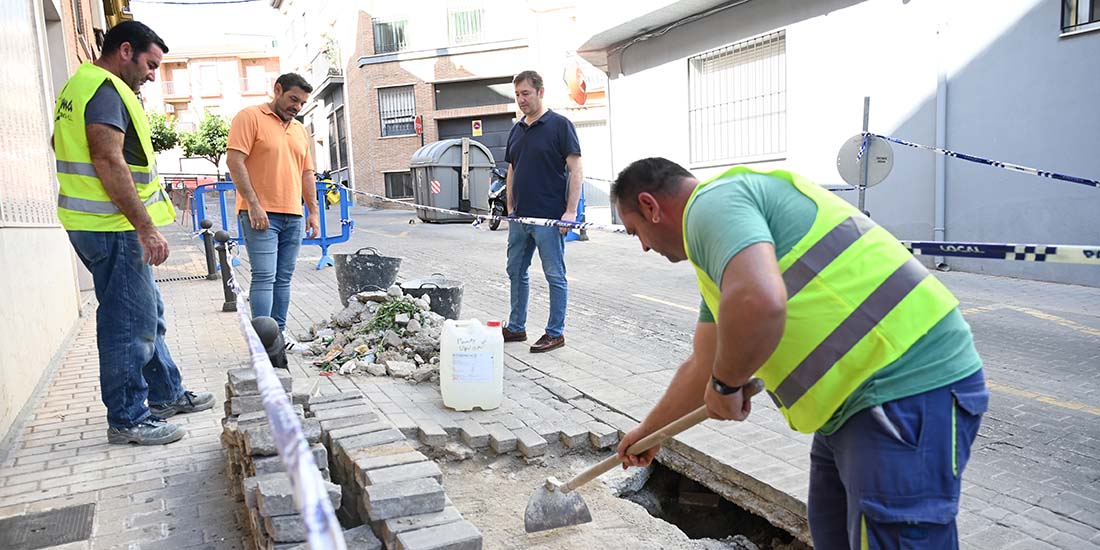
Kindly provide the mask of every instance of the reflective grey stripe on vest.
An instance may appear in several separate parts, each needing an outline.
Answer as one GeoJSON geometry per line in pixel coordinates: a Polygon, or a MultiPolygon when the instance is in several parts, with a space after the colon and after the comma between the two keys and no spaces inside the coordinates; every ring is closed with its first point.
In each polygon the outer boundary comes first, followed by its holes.
{"type": "Polygon", "coordinates": [[[916,258],[910,258],[884,281],[801,362],[775,389],[773,398],[777,398],[785,406],[789,408],[829,371],[832,366],[836,363],[858,343],[914,289],[930,274],[916,258]]]}
{"type": "MultiPolygon", "coordinates": [[[[94,177],[98,177],[94,165],[90,163],[56,160],[56,168],[58,173],[94,177]]],[[[150,183],[156,179],[157,175],[155,167],[151,172],[130,171],[133,180],[135,184],[146,184],[150,183]]]]}
{"type": "Polygon", "coordinates": [[[863,216],[853,216],[842,222],[832,229],[783,272],[782,276],[786,287],[789,300],[803,288],[826,267],[862,236],[876,226],[874,222],[863,216]]]}
{"type": "MultiPolygon", "coordinates": [[[[98,201],[71,197],[59,194],[58,201],[58,207],[74,211],[92,214],[103,214],[108,215],[122,213],[112,201],[98,201]]],[[[169,200],[163,189],[158,189],[151,197],[142,203],[147,207],[161,201],[165,201],[169,200]]]]}

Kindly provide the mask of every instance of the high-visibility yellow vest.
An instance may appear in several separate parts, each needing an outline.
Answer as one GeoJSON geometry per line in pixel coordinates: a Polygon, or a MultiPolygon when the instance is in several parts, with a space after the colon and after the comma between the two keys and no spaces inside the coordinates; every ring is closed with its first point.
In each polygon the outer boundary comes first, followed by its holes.
{"type": "MultiPolygon", "coordinates": [[[[956,298],[914,258],[910,252],[888,232],[845,201],[803,177],[784,171],[758,172],[745,167],[736,167],[696,187],[685,208],[685,216],[702,188],[742,173],[759,173],[785,180],[817,204],[817,215],[808,233],[778,261],[788,295],[786,324],[779,345],[755,375],[764,380],[768,392],[793,429],[806,433],[814,432],[826,423],[856,388],[878,370],[892,363],[959,304],[956,298]]],[[[685,224],[685,248],[697,274],[699,289],[716,322],[720,323],[720,288],[691,256],[685,224]]],[[[733,182],[718,185],[737,185],[733,182]]]]}
{"type": "Polygon", "coordinates": [[[175,220],[175,211],[167,195],[162,188],[155,167],[155,154],[152,146],[149,125],[143,106],[129,86],[112,73],[91,63],[84,63],[66,84],[55,103],[55,127],[53,139],[59,185],[58,216],[66,230],[117,232],[133,230],[133,226],[110,199],[92,163],[85,125],[85,107],[105,80],[112,82],[121,97],[140,141],[147,160],[144,166],[128,165],[140,200],[144,203],[153,223],[159,227],[175,220]]]}

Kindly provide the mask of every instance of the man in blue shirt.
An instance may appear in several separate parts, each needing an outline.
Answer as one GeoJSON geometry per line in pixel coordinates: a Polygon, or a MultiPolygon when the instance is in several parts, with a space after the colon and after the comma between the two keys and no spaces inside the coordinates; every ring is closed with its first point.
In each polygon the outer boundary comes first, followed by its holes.
{"type": "MultiPolygon", "coordinates": [[[[574,127],[570,120],[544,107],[543,102],[544,90],[542,77],[534,71],[522,71],[513,80],[517,104],[523,116],[510,131],[504,160],[509,163],[506,182],[509,213],[513,216],[575,221],[583,178],[579,141],[574,127]]],[[[507,271],[510,281],[510,313],[508,325],[502,329],[505,342],[519,342],[528,339],[525,326],[529,293],[528,269],[537,248],[550,292],[550,314],[545,333],[529,350],[534,353],[550,351],[565,345],[564,324],[568,295],[564,255],[565,229],[536,225],[510,223],[507,253],[507,271]]]]}

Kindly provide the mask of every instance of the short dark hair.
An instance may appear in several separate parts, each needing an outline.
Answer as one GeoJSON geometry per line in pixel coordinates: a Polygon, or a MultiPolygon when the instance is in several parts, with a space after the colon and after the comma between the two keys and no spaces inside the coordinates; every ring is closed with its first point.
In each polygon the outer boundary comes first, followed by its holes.
{"type": "Polygon", "coordinates": [[[133,50],[139,53],[147,52],[154,43],[166,54],[169,50],[162,38],[157,35],[150,27],[138,21],[131,20],[122,22],[109,29],[105,35],[101,52],[103,56],[115,53],[123,43],[130,43],[133,50]]]}
{"type": "Polygon", "coordinates": [[[288,91],[292,88],[297,87],[308,93],[313,92],[313,87],[303,77],[296,73],[287,73],[279,76],[274,84],[280,85],[284,93],[288,91]]]}
{"type": "Polygon", "coordinates": [[[635,161],[620,172],[611,187],[611,198],[614,205],[627,205],[636,212],[638,209],[637,196],[644,191],[654,195],[668,195],[686,178],[693,178],[692,174],[680,165],[667,159],[658,157],[652,157],[635,161]]]}
{"type": "Polygon", "coordinates": [[[543,88],[544,84],[543,79],[536,71],[530,70],[526,70],[516,74],[513,80],[513,85],[517,85],[524,81],[528,81],[535,90],[543,88]]]}

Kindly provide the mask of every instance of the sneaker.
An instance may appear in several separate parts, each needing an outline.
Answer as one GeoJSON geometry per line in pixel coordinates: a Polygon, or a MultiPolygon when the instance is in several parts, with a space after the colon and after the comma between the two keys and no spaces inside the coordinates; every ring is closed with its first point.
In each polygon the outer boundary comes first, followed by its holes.
{"type": "Polygon", "coordinates": [[[189,391],[185,391],[183,395],[174,402],[157,405],[150,405],[149,408],[152,414],[161,419],[165,419],[180,413],[191,413],[211,409],[214,405],[215,399],[212,393],[204,392],[196,393],[189,391]]]}
{"type": "Polygon", "coordinates": [[[289,331],[284,330],[282,334],[284,342],[284,348],[287,353],[304,354],[308,353],[309,349],[308,345],[297,341],[291,334],[289,331]]]}
{"type": "Polygon", "coordinates": [[[180,426],[168,423],[161,419],[154,417],[149,417],[148,419],[128,428],[121,428],[110,427],[107,432],[108,443],[113,444],[162,445],[177,441],[184,437],[186,431],[180,426]]]}

